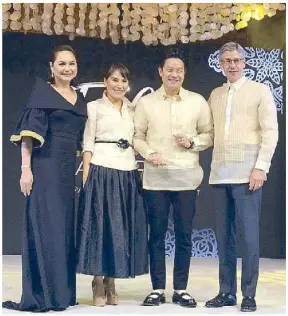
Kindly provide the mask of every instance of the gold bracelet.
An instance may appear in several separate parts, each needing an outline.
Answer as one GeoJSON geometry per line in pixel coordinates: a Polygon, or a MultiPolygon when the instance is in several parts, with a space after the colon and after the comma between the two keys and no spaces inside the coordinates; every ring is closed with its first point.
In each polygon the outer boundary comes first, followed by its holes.
{"type": "Polygon", "coordinates": [[[32,166],[28,165],[21,165],[21,168],[30,168],[32,166]]]}

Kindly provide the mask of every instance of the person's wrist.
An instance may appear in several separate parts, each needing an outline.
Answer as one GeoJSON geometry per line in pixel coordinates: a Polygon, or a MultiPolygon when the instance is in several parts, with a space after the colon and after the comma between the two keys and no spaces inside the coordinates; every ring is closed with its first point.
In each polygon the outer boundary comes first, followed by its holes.
{"type": "Polygon", "coordinates": [[[148,156],[148,160],[151,160],[155,154],[156,153],[150,153],[148,156]]]}
{"type": "Polygon", "coordinates": [[[185,147],[187,148],[185,149],[191,149],[193,146],[194,142],[190,140],[189,141],[189,145],[185,147]]]}
{"type": "Polygon", "coordinates": [[[253,169],[258,170],[266,173],[265,170],[259,168],[255,168],[253,169]]]}

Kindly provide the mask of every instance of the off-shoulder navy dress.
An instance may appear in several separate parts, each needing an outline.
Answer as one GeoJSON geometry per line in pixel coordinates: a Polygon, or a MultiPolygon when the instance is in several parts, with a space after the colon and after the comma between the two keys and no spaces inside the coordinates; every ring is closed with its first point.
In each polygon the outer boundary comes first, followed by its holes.
{"type": "Polygon", "coordinates": [[[75,215],[74,202],[76,153],[87,116],[86,104],[80,93],[77,93],[77,100],[74,106],[63,97],[51,86],[43,80],[38,78],[27,105],[23,109],[17,124],[15,133],[10,140],[19,145],[23,136],[31,136],[33,140],[33,148],[31,166],[34,179],[31,195],[27,197],[23,223],[22,246],[22,296],[20,304],[8,301],[1,304],[6,308],[25,311],[40,312],[63,310],[76,304],[75,238],[74,233],[75,215]]]}

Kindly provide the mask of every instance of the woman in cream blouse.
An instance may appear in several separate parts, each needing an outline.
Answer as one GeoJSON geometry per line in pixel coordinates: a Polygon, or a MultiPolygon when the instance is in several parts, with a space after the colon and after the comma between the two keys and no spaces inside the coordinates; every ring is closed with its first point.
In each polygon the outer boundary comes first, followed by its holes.
{"type": "Polygon", "coordinates": [[[125,97],[128,88],[129,70],[121,64],[113,64],[104,78],[105,89],[102,98],[88,103],[88,118],[84,132],[83,149],[83,188],[80,194],[79,209],[79,219],[77,233],[77,247],[78,251],[77,266],[77,272],[95,276],[92,282],[93,302],[95,306],[103,306],[106,304],[117,305],[119,301],[114,282],[114,278],[128,278],[148,273],[147,225],[146,212],[143,201],[141,191],[140,179],[136,164],[134,151],[131,145],[134,131],[133,121],[134,109],[129,101],[125,97]]]}

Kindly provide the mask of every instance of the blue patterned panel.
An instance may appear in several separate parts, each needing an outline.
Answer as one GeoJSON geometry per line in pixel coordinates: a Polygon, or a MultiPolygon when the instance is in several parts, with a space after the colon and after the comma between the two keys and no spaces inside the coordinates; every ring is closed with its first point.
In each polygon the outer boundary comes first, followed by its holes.
{"type": "MultiPolygon", "coordinates": [[[[198,230],[193,229],[191,237],[192,241],[192,248],[191,257],[209,257],[214,258],[218,257],[217,245],[216,238],[214,231],[210,228],[198,230]]],[[[170,218],[168,224],[168,229],[166,234],[165,243],[165,252],[166,256],[170,257],[174,257],[175,251],[175,240],[174,227],[172,218],[170,218]]]]}
{"type": "Polygon", "coordinates": [[[204,228],[206,229],[197,230],[193,229],[192,236],[192,257],[209,257],[213,258],[218,257],[217,245],[216,238],[214,231],[210,228],[204,228]]]}

